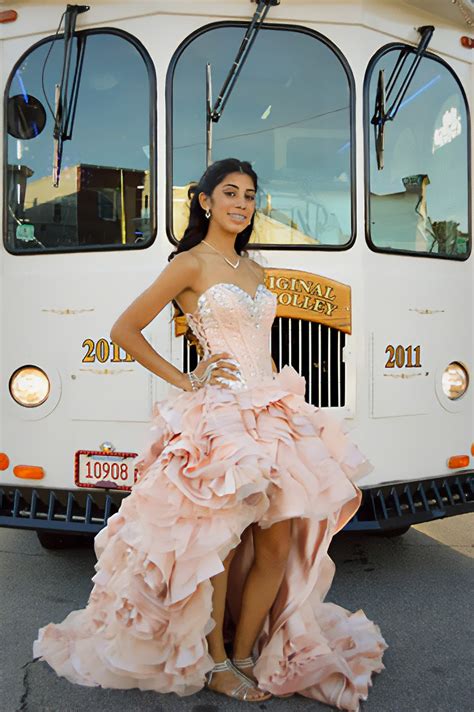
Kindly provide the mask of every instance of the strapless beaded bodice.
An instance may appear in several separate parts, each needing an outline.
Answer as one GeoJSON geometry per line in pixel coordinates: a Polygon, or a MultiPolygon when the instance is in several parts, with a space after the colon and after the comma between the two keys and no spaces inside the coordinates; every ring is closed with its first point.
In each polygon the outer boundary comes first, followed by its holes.
{"type": "Polygon", "coordinates": [[[193,314],[186,314],[187,322],[202,346],[204,359],[216,353],[225,352],[230,353],[239,366],[239,381],[227,381],[226,385],[235,390],[241,390],[272,376],[272,368],[270,348],[270,331],[276,310],[276,296],[263,285],[259,283],[254,298],[239,286],[229,283],[217,283],[209,288],[199,297],[197,309],[193,314]]]}

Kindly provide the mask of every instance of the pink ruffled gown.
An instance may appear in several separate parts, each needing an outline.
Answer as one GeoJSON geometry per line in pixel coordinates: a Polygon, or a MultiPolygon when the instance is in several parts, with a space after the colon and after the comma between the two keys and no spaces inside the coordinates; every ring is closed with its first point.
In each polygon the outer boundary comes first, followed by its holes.
{"type": "MultiPolygon", "coordinates": [[[[141,479],[95,539],[97,562],[93,588],[86,609],[71,612],[62,623],[45,625],[34,644],[34,656],[46,660],[57,673],[78,684],[114,688],[135,688],[188,695],[203,688],[206,674],[213,666],[205,637],[213,627],[210,578],[224,569],[222,563],[229,551],[240,543],[243,531],[254,521],[264,528],[284,519],[292,518],[292,542],[285,577],[254,649],[259,658],[254,671],[262,687],[276,694],[297,693],[345,710],[356,711],[369,692],[372,673],[383,670],[382,655],[387,646],[377,626],[360,610],[354,613],[324,600],[334,574],[334,565],[327,552],[331,537],[346,524],[358,508],[362,494],[353,482],[370,470],[368,462],[346,436],[340,423],[304,400],[305,382],[292,367],[285,366],[279,374],[273,375],[269,347],[269,336],[276,309],[276,297],[261,283],[253,298],[234,284],[218,283],[201,295],[196,312],[186,318],[207,354],[229,351],[240,364],[241,381],[227,388],[208,386],[195,392],[182,392],[155,404],[150,443],[140,461],[141,479]]],[[[231,567],[227,603],[227,632],[236,624],[242,587],[253,556],[252,536],[245,536],[231,567]]]]}

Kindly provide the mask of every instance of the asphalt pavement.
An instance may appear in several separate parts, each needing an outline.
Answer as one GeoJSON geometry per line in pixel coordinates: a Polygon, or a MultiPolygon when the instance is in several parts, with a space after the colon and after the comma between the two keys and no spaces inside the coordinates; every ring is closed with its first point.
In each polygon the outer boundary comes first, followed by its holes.
{"type": "MultiPolygon", "coordinates": [[[[361,703],[361,712],[474,712],[472,674],[474,667],[474,642],[472,616],[474,581],[474,513],[417,526],[402,537],[391,539],[351,534],[338,535],[331,545],[330,554],[336,564],[336,577],[327,599],[354,611],[362,607],[368,617],[378,623],[389,646],[384,656],[385,670],[376,676],[367,702],[361,703]]],[[[88,597],[95,558],[91,544],[59,551],[42,550],[34,532],[0,529],[0,712],[236,712],[248,708],[248,704],[232,700],[206,690],[186,698],[136,690],[110,690],[73,685],[56,675],[43,661],[32,662],[32,643],[39,627],[51,621],[60,622],[71,610],[84,607],[88,597]]],[[[272,712],[328,712],[331,708],[298,695],[286,700],[274,698],[251,708],[272,712]]]]}

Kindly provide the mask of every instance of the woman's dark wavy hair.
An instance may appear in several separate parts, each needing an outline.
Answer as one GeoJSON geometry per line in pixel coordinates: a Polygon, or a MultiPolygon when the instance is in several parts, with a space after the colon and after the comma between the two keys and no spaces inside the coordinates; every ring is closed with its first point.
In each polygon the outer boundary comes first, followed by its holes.
{"type": "MultiPolygon", "coordinates": [[[[221,183],[228,174],[235,172],[245,173],[251,178],[257,191],[257,176],[250,163],[246,161],[241,161],[235,158],[225,158],[210,165],[197,183],[191,185],[188,191],[188,197],[190,201],[190,212],[188,225],[175,251],[170,254],[168,259],[171,260],[176,254],[188,250],[201,242],[206,236],[209,224],[209,220],[205,217],[205,212],[200,205],[198,197],[201,192],[210,197],[217,185],[221,183]]],[[[234,246],[235,251],[241,255],[249,241],[254,225],[255,212],[250,223],[243,231],[237,234],[234,246]]]]}
{"type": "MultiPolygon", "coordinates": [[[[190,210],[189,221],[184,233],[175,250],[168,256],[169,261],[177,254],[186,251],[198,244],[206,237],[210,221],[205,217],[205,212],[200,205],[198,197],[201,192],[210,197],[217,185],[221,183],[228,174],[235,172],[244,173],[251,177],[257,192],[257,176],[250,163],[233,158],[228,158],[216,162],[210,165],[197,183],[191,185],[188,191],[188,197],[190,201],[190,210]]],[[[244,251],[252,233],[254,224],[255,212],[248,226],[235,237],[234,249],[240,255],[244,251]]],[[[190,328],[188,327],[185,334],[186,338],[191,345],[195,346],[200,356],[202,356],[202,348],[198,340],[190,328]]],[[[172,301],[175,309],[174,317],[182,315],[182,312],[175,300],[172,301]]]]}

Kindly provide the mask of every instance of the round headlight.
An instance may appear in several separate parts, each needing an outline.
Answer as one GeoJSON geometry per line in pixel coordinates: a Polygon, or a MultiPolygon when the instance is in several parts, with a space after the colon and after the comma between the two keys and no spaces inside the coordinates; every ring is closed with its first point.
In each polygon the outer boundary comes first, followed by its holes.
{"type": "Polygon", "coordinates": [[[452,362],[445,369],[442,376],[442,388],[445,395],[452,400],[456,400],[463,396],[467,389],[469,382],[469,378],[467,370],[459,362],[452,362]]]}
{"type": "Polygon", "coordinates": [[[40,368],[33,366],[25,366],[15,371],[10,379],[9,388],[12,398],[19,404],[26,407],[36,407],[44,403],[48,398],[50,391],[50,382],[45,372],[40,368]]]}

